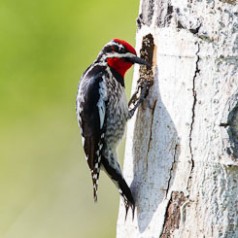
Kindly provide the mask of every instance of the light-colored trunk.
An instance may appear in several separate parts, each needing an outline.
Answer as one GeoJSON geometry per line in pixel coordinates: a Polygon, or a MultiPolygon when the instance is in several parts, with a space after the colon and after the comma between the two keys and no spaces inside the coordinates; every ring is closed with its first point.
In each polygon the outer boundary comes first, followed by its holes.
{"type": "Polygon", "coordinates": [[[117,238],[160,237],[176,237],[180,238],[193,237],[201,237],[212,238],[219,237],[238,238],[238,10],[237,3],[231,0],[213,1],[166,0],[152,1],[142,0],[138,19],[137,48],[146,59],[153,62],[153,73],[147,73],[137,67],[135,69],[132,91],[135,91],[137,80],[141,77],[154,81],[147,98],[134,117],[128,124],[124,170],[125,176],[131,188],[136,201],[136,209],[134,221],[129,215],[125,222],[125,214],[124,205],[120,203],[117,231],[117,238]]]}

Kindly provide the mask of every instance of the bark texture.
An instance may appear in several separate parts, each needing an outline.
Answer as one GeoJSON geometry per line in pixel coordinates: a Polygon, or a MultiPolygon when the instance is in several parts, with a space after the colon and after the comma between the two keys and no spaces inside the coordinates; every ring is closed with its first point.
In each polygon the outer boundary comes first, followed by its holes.
{"type": "Polygon", "coordinates": [[[145,58],[153,63],[153,71],[149,72],[143,68],[135,67],[134,77],[132,90],[135,91],[138,79],[143,78],[153,81],[149,95],[134,117],[128,124],[124,171],[125,176],[129,182],[136,201],[136,211],[134,221],[129,215],[125,222],[124,206],[120,203],[117,232],[117,238],[132,237],[205,237],[209,238],[214,237],[238,238],[238,9],[237,2],[233,0],[224,0],[220,1],[206,0],[193,1],[187,0],[141,0],[139,16],[137,21],[138,25],[137,38],[137,50],[145,58]]]}

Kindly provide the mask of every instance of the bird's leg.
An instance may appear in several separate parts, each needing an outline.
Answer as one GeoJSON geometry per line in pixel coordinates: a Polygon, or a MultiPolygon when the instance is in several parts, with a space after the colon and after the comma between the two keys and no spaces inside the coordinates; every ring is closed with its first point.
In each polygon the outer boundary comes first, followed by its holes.
{"type": "Polygon", "coordinates": [[[136,110],[139,106],[144,100],[147,96],[149,92],[149,89],[152,84],[151,85],[151,81],[149,81],[143,78],[141,78],[138,80],[138,84],[136,92],[133,94],[128,104],[129,110],[129,120],[133,116],[136,110]],[[133,108],[130,109],[130,106],[133,105],[133,108]],[[139,92],[141,94],[138,96],[139,92]]]}

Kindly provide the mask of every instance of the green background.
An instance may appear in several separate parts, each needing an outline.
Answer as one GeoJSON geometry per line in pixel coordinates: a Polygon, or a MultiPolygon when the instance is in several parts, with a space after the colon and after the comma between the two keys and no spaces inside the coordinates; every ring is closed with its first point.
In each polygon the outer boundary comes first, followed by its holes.
{"type": "MultiPolygon", "coordinates": [[[[60,238],[115,237],[119,200],[117,189],[104,173],[101,173],[99,188],[99,200],[97,204],[93,203],[91,179],[88,168],[82,152],[80,133],[75,116],[75,100],[79,78],[87,66],[93,61],[104,44],[113,38],[121,38],[128,41],[134,45],[135,41],[136,21],[139,5],[139,0],[104,1],[88,0],[46,0],[37,1],[31,0],[0,0],[0,7],[0,176],[0,238],[60,238]]],[[[131,83],[132,69],[127,76],[127,89],[131,83]]],[[[122,145],[119,159],[123,159],[122,145]]]]}

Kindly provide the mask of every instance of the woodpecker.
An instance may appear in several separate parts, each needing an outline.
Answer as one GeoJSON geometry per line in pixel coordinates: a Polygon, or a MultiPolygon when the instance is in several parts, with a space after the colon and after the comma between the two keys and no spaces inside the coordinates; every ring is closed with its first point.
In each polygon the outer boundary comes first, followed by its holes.
{"type": "Polygon", "coordinates": [[[93,187],[93,191],[94,201],[97,201],[97,192],[100,169],[103,169],[110,177],[117,186],[125,204],[126,215],[130,207],[134,215],[135,202],[130,189],[124,179],[117,159],[116,148],[124,133],[126,122],[133,115],[135,108],[129,110],[126,99],[125,90],[124,76],[127,70],[135,63],[150,66],[146,61],[138,57],[134,48],[128,42],[118,39],[114,39],[106,44],[98,55],[95,61],[86,69],[81,78],[78,88],[78,92],[76,102],[76,108],[77,118],[81,131],[83,146],[89,168],[91,172],[93,187]]]}

